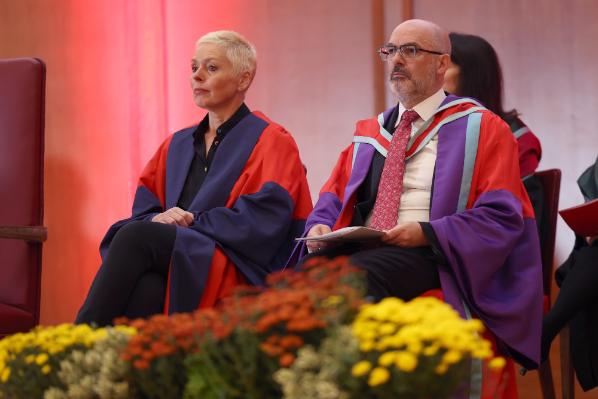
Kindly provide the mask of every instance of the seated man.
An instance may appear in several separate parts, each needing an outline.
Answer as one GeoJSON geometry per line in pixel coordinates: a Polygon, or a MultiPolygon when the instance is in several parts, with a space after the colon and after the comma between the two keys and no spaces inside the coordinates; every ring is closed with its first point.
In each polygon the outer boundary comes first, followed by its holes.
{"type": "MultiPolygon", "coordinates": [[[[506,350],[524,366],[536,364],[539,359],[542,300],[541,261],[533,211],[520,179],[517,144],[506,123],[473,100],[445,94],[442,88],[451,50],[448,34],[433,23],[420,20],[410,20],[401,24],[392,32],[389,42],[380,48],[380,55],[388,64],[391,89],[398,95],[399,103],[375,118],[358,122],[352,144],[343,151],[306,224],[305,235],[313,237],[350,225],[365,225],[385,232],[380,244],[346,244],[339,246],[324,245],[320,242],[308,241],[307,248],[313,255],[329,256],[349,255],[352,262],[367,271],[369,293],[377,299],[387,296],[395,296],[408,300],[434,288],[442,288],[444,298],[464,316],[471,314],[481,319],[506,350]]],[[[305,255],[305,247],[297,247],[291,262],[305,255]]]]}

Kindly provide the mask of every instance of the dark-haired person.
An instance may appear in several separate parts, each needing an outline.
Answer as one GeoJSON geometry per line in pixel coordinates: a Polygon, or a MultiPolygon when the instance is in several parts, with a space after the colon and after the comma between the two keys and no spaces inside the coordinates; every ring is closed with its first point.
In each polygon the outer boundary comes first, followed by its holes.
{"type": "Polygon", "coordinates": [[[520,119],[515,109],[507,111],[503,108],[503,78],[499,59],[496,52],[489,42],[481,37],[474,35],[451,32],[449,36],[451,44],[451,57],[449,66],[445,75],[444,90],[455,95],[477,99],[487,108],[499,116],[508,124],[516,139],[518,144],[520,175],[533,206],[540,235],[541,245],[544,241],[545,229],[542,216],[544,212],[542,199],[543,193],[541,182],[532,176],[538,166],[542,155],[540,141],[520,119]]]}
{"type": "Polygon", "coordinates": [[[210,307],[238,283],[260,284],[267,274],[283,266],[292,249],[294,237],[300,234],[312,206],[304,169],[294,140],[285,129],[258,112],[251,112],[243,100],[256,72],[256,55],[254,47],[239,34],[229,31],[207,33],[197,41],[190,65],[190,81],[194,103],[208,112],[198,125],[182,130],[168,137],[142,172],[133,205],[132,216],[116,223],[109,229],[100,246],[103,261],[76,320],[80,323],[110,324],[118,316],[143,317],[162,312],[165,308],[169,313],[191,311],[199,307],[210,307]]]}
{"type": "Polygon", "coordinates": [[[521,120],[516,110],[503,110],[503,77],[498,57],[493,47],[484,39],[478,36],[451,32],[449,36],[451,43],[451,62],[445,76],[444,89],[448,92],[459,96],[474,98],[478,100],[487,108],[506,121],[518,141],[521,178],[531,175],[536,169],[541,158],[541,148],[539,140],[521,120]]]}

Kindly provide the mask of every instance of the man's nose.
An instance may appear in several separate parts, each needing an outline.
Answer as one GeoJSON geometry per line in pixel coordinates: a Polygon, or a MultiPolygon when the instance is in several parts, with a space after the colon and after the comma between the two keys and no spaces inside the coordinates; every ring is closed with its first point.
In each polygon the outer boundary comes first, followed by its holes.
{"type": "Polygon", "coordinates": [[[388,60],[392,65],[396,65],[398,64],[403,65],[405,62],[405,60],[400,51],[396,51],[393,55],[388,58],[388,60]]]}

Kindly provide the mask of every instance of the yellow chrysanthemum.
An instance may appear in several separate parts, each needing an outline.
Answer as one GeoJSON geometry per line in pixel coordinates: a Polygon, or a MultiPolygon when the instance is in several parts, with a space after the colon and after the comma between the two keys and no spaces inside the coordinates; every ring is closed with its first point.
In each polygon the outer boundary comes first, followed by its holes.
{"type": "Polygon", "coordinates": [[[383,335],[388,335],[393,334],[396,330],[397,326],[393,323],[389,322],[388,322],[381,324],[378,328],[378,332],[383,335]]]}
{"type": "Polygon", "coordinates": [[[379,365],[384,367],[388,367],[394,363],[398,352],[392,351],[384,353],[379,357],[378,362],[379,365]]]}
{"type": "Polygon", "coordinates": [[[6,383],[8,380],[10,376],[11,372],[10,368],[5,368],[2,372],[0,376],[0,381],[4,383],[6,383]]]}
{"type": "Polygon", "coordinates": [[[339,295],[333,295],[328,297],[322,302],[322,306],[327,307],[334,307],[342,303],[343,301],[343,297],[339,295]]]}
{"type": "Polygon", "coordinates": [[[390,372],[385,368],[381,367],[377,367],[372,370],[372,371],[368,380],[368,385],[372,387],[378,386],[383,384],[387,382],[388,381],[390,377],[390,372]]]}
{"type": "Polygon", "coordinates": [[[41,372],[46,375],[50,373],[51,369],[50,365],[47,364],[45,365],[41,368],[41,372]]]}
{"type": "Polygon", "coordinates": [[[434,344],[423,349],[422,353],[426,356],[431,356],[435,355],[438,351],[439,350],[439,346],[435,344],[434,344]]]}
{"type": "Polygon", "coordinates": [[[47,354],[45,353],[41,353],[35,357],[35,363],[41,366],[47,362],[49,358],[47,354]]]}
{"type": "Polygon", "coordinates": [[[417,355],[422,351],[423,347],[422,343],[421,342],[416,340],[413,340],[407,344],[407,347],[408,351],[415,355],[417,355]]]}
{"type": "Polygon", "coordinates": [[[355,377],[360,377],[365,375],[371,370],[372,366],[370,362],[365,360],[359,362],[355,364],[352,368],[351,374],[355,377]]]}
{"type": "Polygon", "coordinates": [[[493,354],[491,350],[487,349],[477,349],[479,350],[474,350],[472,353],[473,356],[480,359],[487,359],[491,357],[492,357],[493,354]]]}
{"type": "Polygon", "coordinates": [[[459,352],[455,350],[448,350],[443,356],[442,361],[450,365],[450,364],[454,364],[458,362],[462,359],[462,354],[459,352]]]}
{"type": "Polygon", "coordinates": [[[501,370],[506,364],[506,360],[502,357],[497,357],[493,359],[488,363],[489,368],[496,371],[501,370]]]}
{"type": "Polygon", "coordinates": [[[360,351],[365,352],[369,352],[374,349],[375,343],[372,341],[363,341],[365,342],[361,342],[359,346],[360,351]]]}
{"type": "Polygon", "coordinates": [[[414,370],[417,366],[418,362],[417,357],[413,354],[409,352],[402,351],[397,353],[395,361],[395,364],[398,369],[405,372],[410,372],[414,370]]]}
{"type": "Polygon", "coordinates": [[[435,372],[440,375],[444,374],[446,373],[448,369],[448,365],[443,363],[441,363],[435,368],[435,372]]]}

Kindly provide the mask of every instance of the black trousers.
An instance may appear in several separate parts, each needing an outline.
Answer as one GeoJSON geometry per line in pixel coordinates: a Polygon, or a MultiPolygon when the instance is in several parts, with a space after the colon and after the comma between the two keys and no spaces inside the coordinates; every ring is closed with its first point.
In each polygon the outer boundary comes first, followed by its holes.
{"type": "Polygon", "coordinates": [[[437,268],[438,260],[430,247],[421,247],[407,248],[391,245],[378,246],[374,247],[351,243],[322,249],[307,256],[304,261],[312,257],[321,256],[332,258],[343,255],[348,256],[352,264],[366,271],[368,287],[368,295],[377,300],[387,297],[396,297],[406,300],[412,299],[431,289],[441,288],[437,268]]]}
{"type": "Polygon", "coordinates": [[[111,244],[108,252],[90,288],[88,295],[77,316],[75,323],[94,323],[100,326],[111,324],[114,318],[124,316],[131,318],[146,317],[163,311],[169,265],[176,234],[176,226],[146,221],[135,221],[127,224],[118,231],[111,244]]]}
{"type": "Polygon", "coordinates": [[[573,250],[566,262],[557,269],[557,283],[561,282],[558,295],[551,309],[544,317],[542,327],[542,361],[548,357],[552,341],[562,328],[587,307],[598,302],[598,242],[594,242],[591,246],[587,245],[584,239],[578,236],[573,250]]]}

